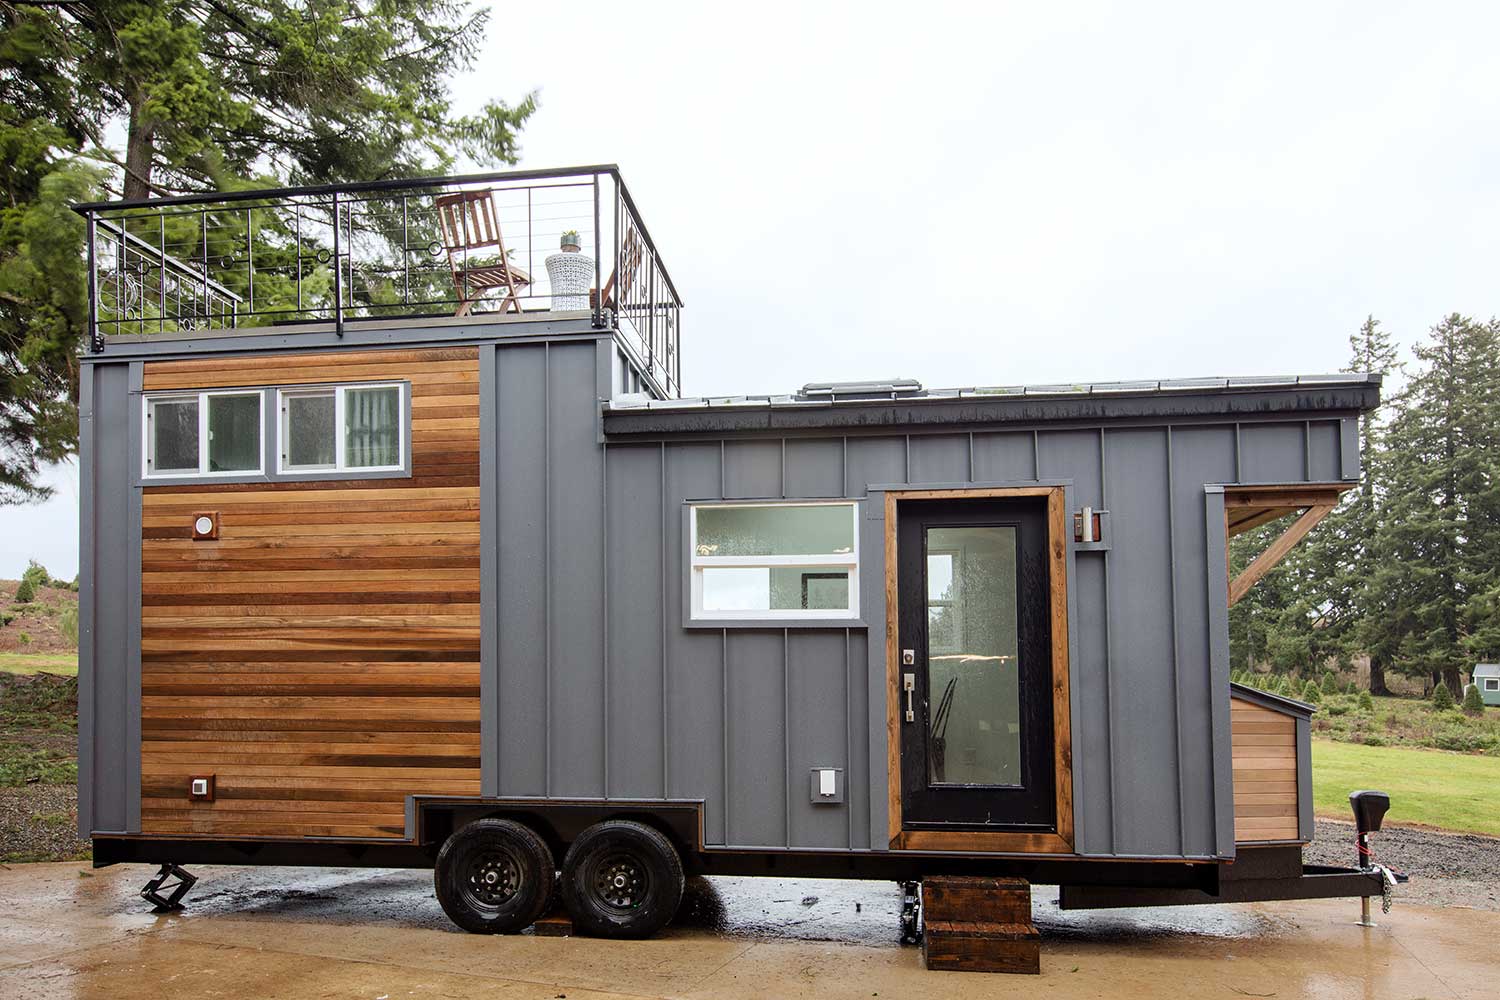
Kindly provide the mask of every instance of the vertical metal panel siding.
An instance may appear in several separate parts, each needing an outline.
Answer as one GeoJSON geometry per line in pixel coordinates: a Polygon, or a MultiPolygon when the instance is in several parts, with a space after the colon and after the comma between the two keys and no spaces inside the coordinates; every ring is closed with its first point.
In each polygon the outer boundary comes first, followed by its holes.
{"type": "Polygon", "coordinates": [[[139,823],[139,618],[131,616],[131,592],[139,593],[139,579],[131,572],[139,557],[139,494],[132,486],[131,456],[139,449],[120,446],[119,428],[132,428],[129,364],[98,364],[89,366],[92,440],[86,439],[82,457],[86,510],[91,510],[92,522],[84,526],[82,541],[91,572],[81,576],[88,591],[83,595],[86,619],[80,628],[87,641],[81,652],[80,705],[89,707],[80,724],[80,784],[80,827],[87,817],[92,831],[135,832],[139,823]]]}
{"type": "Polygon", "coordinates": [[[604,485],[598,447],[599,432],[594,343],[551,345],[547,368],[548,544],[551,688],[549,725],[550,795],[598,798],[604,796],[603,621],[604,538],[599,504],[604,485]]]}
{"type": "MultiPolygon", "coordinates": [[[[657,444],[608,448],[607,483],[608,588],[609,592],[607,668],[609,683],[609,796],[624,798],[648,798],[663,795],[664,751],[664,647],[661,608],[663,588],[663,513],[662,448],[657,444]]],[[[718,650],[714,647],[710,664],[716,686],[718,650]]],[[[699,739],[710,740],[712,733],[702,733],[699,739]]],[[[675,535],[675,517],[669,525],[675,535]]]]}
{"type": "Polygon", "coordinates": [[[862,625],[849,628],[682,628],[687,559],[682,511],[689,500],[844,497],[864,500],[870,484],[1070,481],[1070,505],[1111,510],[1110,550],[1076,553],[1072,566],[1075,819],[1081,853],[1161,856],[1222,854],[1230,786],[1214,747],[1228,715],[1218,696],[1227,666],[1211,575],[1224,569],[1203,485],[1235,480],[1238,437],[1245,480],[1334,478],[1348,460],[1335,422],[1132,428],[782,438],[767,436],[609,445],[601,464],[595,426],[561,401],[564,392],[587,401],[586,366],[554,347],[501,348],[498,401],[502,600],[500,611],[502,792],[596,795],[608,754],[608,797],[703,799],[708,844],[800,848],[884,848],[885,807],[883,517],[878,503],[866,503],[860,523],[862,625]],[[814,806],[807,791],[810,767],[844,767],[846,803],[814,806]],[[543,782],[541,745],[550,746],[551,782],[543,782]]]}
{"type": "Polygon", "coordinates": [[[549,573],[546,431],[548,347],[544,344],[500,348],[496,353],[497,377],[498,490],[496,495],[500,574],[497,606],[499,700],[499,790],[501,795],[538,795],[547,793],[548,691],[549,652],[546,643],[548,624],[547,585],[549,573]]]}
{"type": "Polygon", "coordinates": [[[1030,432],[1013,432],[1009,433],[974,433],[973,438],[974,464],[974,479],[978,481],[1010,481],[1036,479],[1034,435],[1030,432]]]}
{"type": "MultiPolygon", "coordinates": [[[[725,707],[730,700],[728,645],[723,631],[685,631],[681,626],[682,591],[687,554],[683,549],[681,522],[683,503],[690,499],[719,498],[721,481],[720,444],[716,442],[667,445],[661,451],[657,468],[665,486],[665,502],[658,514],[662,519],[666,541],[661,554],[666,583],[660,605],[651,610],[652,618],[666,638],[666,660],[657,666],[665,673],[665,727],[639,733],[642,740],[666,738],[665,793],[671,797],[703,798],[705,837],[710,843],[729,843],[730,822],[752,806],[750,802],[728,793],[730,721],[725,707]]],[[[778,741],[775,756],[761,764],[769,769],[780,761],[778,741]]],[[[779,686],[779,652],[773,661],[779,686]]]]}
{"type": "Polygon", "coordinates": [[[1240,424],[1240,481],[1246,483],[1285,483],[1304,481],[1306,471],[1306,446],[1305,427],[1302,422],[1289,423],[1240,424]]]}
{"type": "Polygon", "coordinates": [[[843,769],[846,786],[849,771],[848,720],[849,705],[845,629],[803,630],[792,629],[787,632],[788,695],[787,700],[789,843],[809,847],[847,847],[849,842],[848,805],[814,805],[810,798],[810,767],[826,766],[843,769]]]}
{"type": "Polygon", "coordinates": [[[1217,846],[1215,809],[1198,805],[1214,803],[1217,793],[1214,755],[1195,750],[1215,746],[1214,692],[1228,685],[1227,662],[1221,665],[1214,662],[1210,637],[1209,601],[1210,587],[1207,513],[1204,501],[1204,482],[1226,482],[1233,474],[1233,431],[1222,427],[1182,427],[1171,432],[1174,611],[1178,661],[1177,699],[1183,756],[1180,763],[1184,801],[1193,805],[1183,811],[1185,851],[1195,854],[1215,854],[1217,846]]]}
{"type": "MultiPolygon", "coordinates": [[[[1178,727],[1172,632],[1170,526],[1163,490],[1167,478],[1166,433],[1160,429],[1106,431],[1104,456],[1113,536],[1107,587],[1111,634],[1111,728],[1117,732],[1111,764],[1114,776],[1115,854],[1175,854],[1181,846],[1178,727]]],[[[1212,748],[1204,745],[1191,751],[1207,754],[1212,748]]]]}

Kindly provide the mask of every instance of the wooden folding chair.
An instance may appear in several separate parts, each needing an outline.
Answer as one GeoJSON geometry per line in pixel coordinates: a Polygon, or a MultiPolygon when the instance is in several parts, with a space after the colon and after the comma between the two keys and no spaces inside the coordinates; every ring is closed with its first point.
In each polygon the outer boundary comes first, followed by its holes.
{"type": "Polygon", "coordinates": [[[518,294],[532,283],[528,272],[509,261],[496,214],[492,188],[439,195],[435,200],[441,233],[460,303],[455,316],[467,315],[477,300],[490,291],[505,291],[498,310],[504,312],[513,307],[517,313],[522,312],[518,294]],[[474,251],[492,250],[499,256],[492,259],[488,254],[472,259],[474,251]]]}

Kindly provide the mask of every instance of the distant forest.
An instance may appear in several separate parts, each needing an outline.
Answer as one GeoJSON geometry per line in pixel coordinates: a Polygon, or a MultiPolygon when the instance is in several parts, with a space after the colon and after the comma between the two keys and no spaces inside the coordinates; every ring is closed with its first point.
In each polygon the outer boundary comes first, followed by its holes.
{"type": "MultiPolygon", "coordinates": [[[[1383,695],[1399,675],[1428,693],[1441,682],[1457,697],[1473,663],[1500,660],[1500,320],[1483,322],[1455,314],[1440,321],[1414,349],[1415,363],[1404,365],[1391,338],[1371,316],[1350,339],[1351,355],[1346,370],[1385,375],[1382,406],[1361,420],[1362,470],[1361,484],[1275,569],[1230,610],[1233,668],[1266,670],[1306,678],[1368,658],[1370,691],[1383,695]]],[[[1231,548],[1232,570],[1238,572],[1288,526],[1285,518],[1235,538],[1231,548]]]]}

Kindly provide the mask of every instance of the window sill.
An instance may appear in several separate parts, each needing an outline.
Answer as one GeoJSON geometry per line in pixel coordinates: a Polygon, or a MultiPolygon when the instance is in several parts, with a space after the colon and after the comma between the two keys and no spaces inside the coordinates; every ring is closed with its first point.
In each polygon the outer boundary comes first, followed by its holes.
{"type": "Polygon", "coordinates": [[[710,629],[714,630],[737,629],[775,630],[788,629],[868,629],[870,625],[862,618],[734,618],[716,619],[710,618],[690,619],[683,622],[684,629],[710,629]]]}
{"type": "Polygon", "coordinates": [[[410,468],[403,469],[326,471],[295,473],[291,472],[231,474],[137,477],[134,485],[138,487],[169,486],[192,486],[246,484],[265,484],[283,482],[356,481],[393,478],[413,478],[410,468]]]}

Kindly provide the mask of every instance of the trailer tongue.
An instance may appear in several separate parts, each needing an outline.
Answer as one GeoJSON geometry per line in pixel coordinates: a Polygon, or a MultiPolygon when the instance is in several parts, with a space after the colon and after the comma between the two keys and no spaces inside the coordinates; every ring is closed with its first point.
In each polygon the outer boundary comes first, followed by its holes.
{"type": "Polygon", "coordinates": [[[1379,830],[1390,803],[1387,793],[1367,790],[1351,793],[1350,800],[1356,823],[1357,867],[1346,867],[1303,864],[1300,845],[1241,847],[1235,861],[1220,867],[1217,890],[1115,886],[1069,885],[1060,886],[1060,906],[1064,909],[1091,909],[1125,907],[1192,905],[1304,899],[1360,897],[1362,909],[1361,925],[1374,926],[1370,912],[1370,898],[1381,897],[1383,912],[1389,912],[1391,887],[1407,881],[1406,875],[1374,862],[1374,854],[1369,845],[1369,835],[1379,830]]]}

